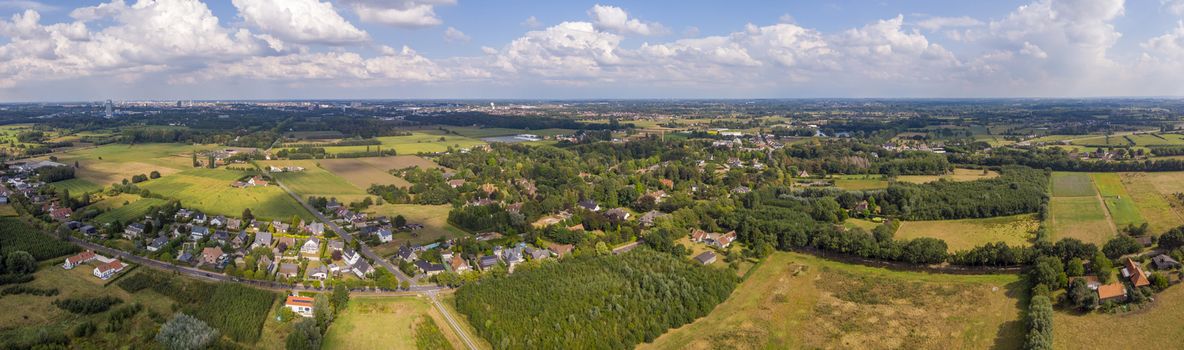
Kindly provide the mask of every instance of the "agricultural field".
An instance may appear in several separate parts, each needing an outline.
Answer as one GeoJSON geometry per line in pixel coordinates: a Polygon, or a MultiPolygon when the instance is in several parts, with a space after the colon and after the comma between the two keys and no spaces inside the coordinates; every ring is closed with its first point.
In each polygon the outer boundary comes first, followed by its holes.
{"type": "Polygon", "coordinates": [[[1184,135],[1176,134],[1165,134],[1154,133],[1150,134],[1144,134],[1132,135],[1126,136],[1132,141],[1134,141],[1136,146],[1161,145],[1184,145],[1184,135]]]}
{"type": "Polygon", "coordinates": [[[1095,197],[1053,197],[1050,201],[1050,214],[1049,223],[1054,241],[1066,237],[1076,238],[1088,243],[1094,243],[1100,246],[1116,234],[1111,222],[1108,220],[1106,211],[1095,197]]]}
{"type": "Polygon", "coordinates": [[[344,159],[326,159],[318,161],[323,168],[341,177],[355,186],[364,190],[369,188],[371,184],[395,185],[402,187],[411,185],[404,179],[389,174],[389,170],[417,166],[423,168],[436,168],[441,167],[434,162],[418,156],[403,155],[391,157],[375,157],[344,159]]]}
{"type": "Polygon", "coordinates": [[[477,139],[489,137],[510,136],[521,134],[532,134],[545,137],[560,135],[571,134],[576,130],[570,129],[566,129],[552,128],[536,130],[501,128],[458,127],[456,126],[441,126],[449,131],[459,134],[466,137],[477,139]]]}
{"type": "Polygon", "coordinates": [[[128,194],[122,194],[118,196],[105,199],[92,205],[99,208],[103,208],[108,210],[93,219],[99,223],[110,223],[117,220],[123,223],[128,223],[142,218],[147,213],[149,208],[154,206],[159,207],[169,202],[168,201],[156,198],[141,198],[140,196],[128,194]]]}
{"type": "Polygon", "coordinates": [[[826,349],[849,348],[872,349],[952,349],[1021,348],[1025,332],[1020,299],[1024,287],[1017,275],[950,275],[893,271],[885,269],[846,264],[797,253],[777,252],[769,257],[722,303],[706,316],[692,323],[670,331],[650,343],[640,345],[637,349],[784,349],[797,348],[826,349]]]}
{"type": "Polygon", "coordinates": [[[1156,300],[1143,311],[1121,314],[1108,314],[1096,312],[1085,314],[1060,310],[1054,313],[1053,322],[1053,347],[1059,349],[1145,349],[1161,347],[1164,342],[1184,339],[1184,314],[1184,288],[1176,285],[1155,296],[1156,300]],[[1113,333],[1116,326],[1123,329],[1121,337],[1099,336],[1113,333]]]}
{"type": "Polygon", "coordinates": [[[835,186],[847,190],[864,190],[883,189],[888,187],[888,181],[884,179],[882,175],[836,175],[832,177],[835,186]]]}
{"type": "Polygon", "coordinates": [[[159,171],[163,176],[192,168],[192,152],[222,148],[216,145],[200,145],[152,143],[131,145],[125,144],[111,144],[90,148],[83,148],[55,154],[61,163],[73,165],[76,161],[79,166],[76,172],[77,179],[98,186],[104,186],[120,182],[124,179],[129,179],[134,175],[149,174],[153,171],[159,171]]]}
{"type": "Polygon", "coordinates": [[[337,316],[325,335],[322,349],[425,349],[424,345],[429,344],[443,345],[447,347],[429,349],[463,349],[464,345],[451,329],[441,315],[426,299],[416,296],[406,297],[356,297],[351,299],[347,308],[337,316]]]}
{"type": "Polygon", "coordinates": [[[950,181],[972,181],[991,178],[998,177],[1000,173],[989,170],[986,171],[977,169],[955,168],[952,173],[944,175],[903,175],[896,178],[897,181],[916,183],[924,183],[931,182],[943,179],[950,181]]]}
{"type": "Polygon", "coordinates": [[[172,175],[142,183],[141,187],[161,195],[179,200],[184,207],[197,209],[212,215],[241,216],[244,209],[250,209],[255,217],[261,219],[275,219],[286,220],[295,215],[307,220],[312,220],[312,216],[282,189],[275,185],[261,187],[233,188],[230,183],[254,173],[236,170],[196,168],[184,171],[172,175]]]}
{"type": "Polygon", "coordinates": [[[371,206],[366,212],[374,215],[387,216],[392,218],[398,215],[403,215],[408,223],[423,224],[424,228],[416,231],[395,233],[392,241],[376,247],[375,251],[382,255],[394,254],[400,245],[408,241],[414,244],[424,244],[432,242],[442,237],[447,238],[460,237],[468,234],[447,222],[448,213],[451,209],[451,205],[435,205],[395,204],[387,203],[387,204],[371,206]]]}
{"type": "Polygon", "coordinates": [[[305,171],[293,172],[271,173],[275,178],[280,180],[290,189],[303,197],[312,195],[330,197],[362,196],[366,194],[364,190],[357,187],[331,172],[318,166],[318,160],[285,160],[283,161],[263,161],[258,163],[263,167],[272,166],[282,167],[287,166],[297,166],[304,167],[305,171]]]}
{"type": "Polygon", "coordinates": [[[71,193],[71,197],[78,197],[87,192],[92,192],[102,190],[103,186],[91,182],[80,178],[75,178],[48,184],[58,190],[67,190],[71,193]]]}
{"type": "Polygon", "coordinates": [[[1141,215],[1147,222],[1152,233],[1159,234],[1176,227],[1184,225],[1184,218],[1178,205],[1174,205],[1173,192],[1161,192],[1160,188],[1170,191],[1184,182],[1184,173],[1120,173],[1119,178],[1129,196],[1141,215]]]}
{"type": "Polygon", "coordinates": [[[1026,246],[1035,237],[1035,233],[1039,227],[1039,222],[1033,214],[976,219],[921,221],[903,221],[896,233],[896,237],[902,239],[909,239],[921,237],[929,237],[942,239],[947,243],[950,252],[966,250],[989,243],[998,242],[1004,242],[1012,246],[1026,246]]]}
{"type": "Polygon", "coordinates": [[[1064,172],[1054,172],[1052,175],[1052,197],[1065,197],[1094,196],[1096,194],[1092,180],[1088,173],[1064,172]]]}
{"type": "MultiPolygon", "coordinates": [[[[455,135],[444,135],[441,131],[431,130],[412,132],[412,135],[402,136],[387,136],[375,138],[382,143],[381,149],[395,149],[399,155],[411,155],[419,153],[434,153],[447,151],[449,147],[456,149],[473,147],[486,144],[481,140],[455,135]]],[[[365,152],[368,146],[331,146],[324,149],[329,153],[365,152]]],[[[369,146],[372,151],[380,146],[369,146]]]]}
{"type": "Polygon", "coordinates": [[[1122,182],[1118,173],[1092,173],[1090,175],[1097,188],[1098,192],[1103,198],[1105,204],[1115,225],[1121,228],[1130,225],[1138,226],[1146,222],[1141,215],[1139,209],[1134,202],[1122,182]]]}

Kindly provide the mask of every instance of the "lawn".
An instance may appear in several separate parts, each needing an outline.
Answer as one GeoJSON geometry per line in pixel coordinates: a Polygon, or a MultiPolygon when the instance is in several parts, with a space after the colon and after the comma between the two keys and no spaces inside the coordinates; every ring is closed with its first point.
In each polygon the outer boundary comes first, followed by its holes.
{"type": "Polygon", "coordinates": [[[92,205],[102,208],[106,208],[110,210],[103,213],[93,219],[97,222],[102,223],[110,223],[117,220],[125,224],[141,218],[147,213],[149,208],[154,206],[159,207],[169,202],[168,201],[156,198],[141,198],[135,195],[123,194],[122,195],[106,199],[92,205]],[[122,204],[126,201],[127,205],[122,204]]]}
{"type": "Polygon", "coordinates": [[[1070,237],[1079,239],[1088,243],[1103,244],[1116,234],[1111,228],[1111,224],[1107,221],[1104,209],[1095,197],[1055,197],[1050,200],[1050,218],[1051,230],[1054,240],[1064,237],[1070,237]]]}
{"type": "Polygon", "coordinates": [[[312,216],[292,198],[278,186],[272,185],[261,187],[237,188],[231,187],[231,183],[252,172],[221,169],[199,169],[187,170],[176,174],[143,183],[141,187],[162,195],[180,200],[184,207],[198,209],[208,214],[240,217],[244,209],[249,208],[257,219],[275,219],[286,220],[297,214],[306,220],[312,220],[312,216]]]}
{"type": "Polygon", "coordinates": [[[916,183],[924,183],[936,181],[940,179],[944,179],[950,181],[970,181],[993,178],[999,176],[998,172],[988,170],[984,172],[983,170],[975,169],[956,168],[952,173],[943,175],[903,175],[897,177],[897,181],[916,183]]]}
{"type": "Polygon", "coordinates": [[[1023,288],[1017,275],[952,275],[904,272],[840,263],[798,253],[778,252],[766,259],[732,294],[728,300],[718,306],[708,315],[688,325],[670,331],[650,343],[641,345],[637,349],[782,349],[797,348],[824,349],[847,348],[872,349],[952,349],[1021,348],[1025,331],[1018,297],[1023,288]]]}
{"type": "Polygon", "coordinates": [[[1053,346],[1058,349],[1150,349],[1162,347],[1166,344],[1179,344],[1179,340],[1184,338],[1184,291],[1184,287],[1176,285],[1155,296],[1156,302],[1144,311],[1124,314],[1114,314],[1092,313],[1083,315],[1062,311],[1054,312],[1053,346]],[[1106,336],[1114,333],[1116,327],[1120,327],[1122,336],[1106,336]]]}
{"type": "MultiPolygon", "coordinates": [[[[418,131],[406,136],[387,136],[375,138],[382,143],[381,149],[395,149],[399,155],[409,155],[421,153],[435,153],[447,151],[450,146],[455,149],[466,148],[487,144],[481,140],[455,135],[445,135],[438,131],[431,130],[427,131],[418,131]]],[[[328,153],[364,152],[367,150],[367,146],[333,146],[325,148],[328,153]]],[[[375,150],[378,146],[369,146],[370,150],[375,150]]]]}
{"type": "Polygon", "coordinates": [[[1180,208],[1173,207],[1170,197],[1173,193],[1163,193],[1158,190],[1156,182],[1165,181],[1179,183],[1184,177],[1184,173],[1121,173],[1119,177],[1129,196],[1141,215],[1148,223],[1152,233],[1159,234],[1176,227],[1184,225],[1184,220],[1179,212],[1180,208]],[[1175,175],[1174,180],[1171,175],[1175,175]]]}
{"type": "Polygon", "coordinates": [[[19,216],[15,209],[9,204],[0,204],[0,217],[14,217],[19,216]]]}
{"type": "Polygon", "coordinates": [[[897,238],[906,239],[922,237],[938,238],[946,241],[951,252],[969,249],[989,243],[1001,241],[1013,246],[1026,246],[1035,237],[1035,233],[1039,226],[1039,221],[1031,214],[1022,215],[975,219],[924,221],[906,221],[902,223],[896,234],[897,238]]]}
{"type": "Polygon", "coordinates": [[[1094,186],[1088,173],[1062,172],[1054,172],[1052,175],[1052,196],[1059,197],[1095,196],[1094,186]]]}
{"type": "Polygon", "coordinates": [[[1145,222],[1138,208],[1124,186],[1118,173],[1092,173],[1090,175],[1105,203],[1115,224],[1120,228],[1130,225],[1138,226],[1145,222]]]}
{"type": "Polygon", "coordinates": [[[393,218],[398,215],[403,215],[409,223],[423,224],[425,228],[411,232],[401,232],[395,233],[393,241],[376,247],[375,251],[394,253],[398,246],[405,242],[409,241],[415,244],[424,244],[432,242],[441,237],[451,238],[466,235],[465,231],[455,227],[447,222],[448,212],[452,209],[449,205],[390,204],[371,206],[366,212],[376,215],[381,215],[393,218]]]}
{"type": "Polygon", "coordinates": [[[396,156],[394,157],[375,157],[344,159],[332,159],[320,160],[319,163],[324,169],[337,175],[359,188],[364,190],[369,188],[371,184],[395,185],[402,187],[410,186],[410,183],[403,179],[390,174],[389,171],[393,169],[400,169],[415,166],[423,168],[436,168],[441,166],[430,160],[416,156],[396,156]]]}
{"type": "Polygon", "coordinates": [[[417,337],[434,338],[435,344],[446,344],[455,349],[460,349],[465,347],[435,308],[426,299],[416,296],[410,297],[356,297],[351,299],[346,310],[337,316],[325,335],[322,349],[424,349],[417,346],[417,337]]]}

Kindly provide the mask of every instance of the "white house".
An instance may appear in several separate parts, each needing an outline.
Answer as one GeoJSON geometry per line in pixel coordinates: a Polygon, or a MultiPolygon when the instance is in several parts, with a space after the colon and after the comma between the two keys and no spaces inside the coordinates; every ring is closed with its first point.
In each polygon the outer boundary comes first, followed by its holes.
{"type": "Polygon", "coordinates": [[[84,263],[96,259],[96,254],[92,251],[86,251],[67,258],[64,262],[62,266],[63,268],[68,270],[73,268],[84,263]]]}
{"type": "Polygon", "coordinates": [[[93,270],[93,274],[97,277],[104,280],[108,279],[124,269],[125,265],[117,259],[100,265],[93,270]]]}
{"type": "Polygon", "coordinates": [[[285,302],[285,306],[297,314],[304,317],[313,317],[314,303],[314,299],[310,297],[296,296],[288,296],[285,302]]]}

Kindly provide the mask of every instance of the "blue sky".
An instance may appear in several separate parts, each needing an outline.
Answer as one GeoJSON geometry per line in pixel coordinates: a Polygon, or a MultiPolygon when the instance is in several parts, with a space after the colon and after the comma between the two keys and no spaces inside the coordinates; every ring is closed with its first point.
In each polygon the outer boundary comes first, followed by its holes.
{"type": "Polygon", "coordinates": [[[126,99],[383,98],[565,98],[832,97],[1179,96],[1184,90],[1173,78],[1184,72],[1184,0],[877,1],[642,1],[628,2],[411,0],[194,0],[54,1],[0,0],[0,101],[44,101],[126,99]]]}

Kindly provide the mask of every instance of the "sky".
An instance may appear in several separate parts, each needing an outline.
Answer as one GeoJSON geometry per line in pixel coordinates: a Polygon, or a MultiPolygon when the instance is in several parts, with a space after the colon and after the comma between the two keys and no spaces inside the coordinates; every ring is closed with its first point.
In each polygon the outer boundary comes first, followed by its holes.
{"type": "Polygon", "coordinates": [[[493,99],[913,97],[1075,97],[1184,96],[1184,0],[873,1],[741,0],[618,1],[430,0],[64,0],[56,1],[0,0],[0,102],[125,100],[336,99],[493,99]]]}

